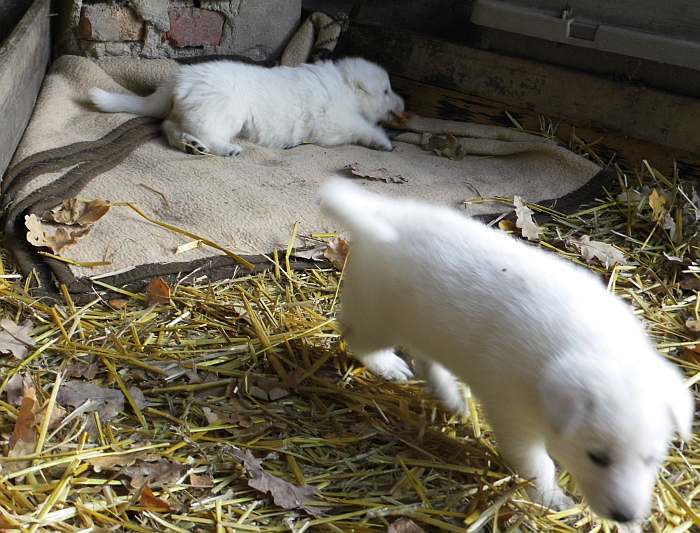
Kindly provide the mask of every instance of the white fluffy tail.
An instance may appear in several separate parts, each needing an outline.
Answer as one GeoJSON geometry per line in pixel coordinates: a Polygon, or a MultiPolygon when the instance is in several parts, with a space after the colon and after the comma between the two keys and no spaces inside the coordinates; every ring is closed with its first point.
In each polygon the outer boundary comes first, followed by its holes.
{"type": "Polygon", "coordinates": [[[389,206],[380,196],[364,190],[360,187],[350,183],[348,179],[331,178],[322,186],[320,194],[322,210],[356,236],[386,242],[396,241],[399,233],[383,215],[389,206]]]}
{"type": "Polygon", "coordinates": [[[113,113],[122,112],[158,118],[165,118],[169,112],[172,104],[172,84],[166,83],[158,88],[155,92],[148,96],[142,97],[130,94],[114,93],[95,88],[91,88],[88,92],[88,96],[90,100],[100,111],[113,113]]]}

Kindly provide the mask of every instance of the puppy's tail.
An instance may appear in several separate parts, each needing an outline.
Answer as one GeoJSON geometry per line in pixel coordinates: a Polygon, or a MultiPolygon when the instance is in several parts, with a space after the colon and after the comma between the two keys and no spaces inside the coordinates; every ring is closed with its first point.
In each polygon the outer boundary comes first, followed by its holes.
{"type": "Polygon", "coordinates": [[[114,93],[95,88],[91,88],[88,92],[89,99],[100,111],[113,113],[122,112],[158,118],[165,118],[171,109],[172,101],[172,92],[173,88],[171,83],[164,83],[155,92],[148,96],[142,97],[130,94],[114,93]]]}
{"type": "Polygon", "coordinates": [[[382,242],[390,242],[398,240],[399,235],[396,229],[384,215],[389,207],[381,197],[375,194],[364,190],[358,186],[350,183],[347,179],[331,178],[322,186],[320,194],[322,211],[339,223],[356,236],[382,242]]]}

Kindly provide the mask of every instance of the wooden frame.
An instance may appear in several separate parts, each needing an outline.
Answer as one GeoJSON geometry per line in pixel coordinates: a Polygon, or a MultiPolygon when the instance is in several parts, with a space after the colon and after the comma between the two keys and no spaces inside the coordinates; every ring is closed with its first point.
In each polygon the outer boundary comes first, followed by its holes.
{"type": "Polygon", "coordinates": [[[498,54],[415,34],[355,23],[351,25],[343,44],[344,52],[361,55],[384,65],[393,75],[497,102],[510,109],[522,109],[567,121],[575,125],[625,136],[700,155],[700,135],[696,132],[700,120],[700,100],[624,83],[548,64],[498,54]]]}
{"type": "Polygon", "coordinates": [[[0,177],[4,174],[31,116],[49,62],[50,52],[50,20],[49,16],[50,2],[43,0],[35,0],[18,24],[8,37],[0,46],[0,115],[1,119],[0,134],[0,177]]]}

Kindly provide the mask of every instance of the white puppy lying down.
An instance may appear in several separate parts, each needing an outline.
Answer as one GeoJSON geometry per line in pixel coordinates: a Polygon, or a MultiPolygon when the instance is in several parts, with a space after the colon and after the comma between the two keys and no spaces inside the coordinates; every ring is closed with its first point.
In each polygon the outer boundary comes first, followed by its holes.
{"type": "Polygon", "coordinates": [[[544,504],[562,509],[571,503],[556,483],[555,466],[549,454],[573,475],[592,509],[600,515],[621,522],[642,520],[649,511],[653,485],[675,430],[687,441],[692,433],[693,399],[676,368],[656,353],[639,322],[625,303],[614,296],[588,271],[474,221],[449,208],[377,196],[337,178],[323,186],[322,209],[351,232],[353,239],[344,282],[341,320],[351,351],[371,370],[391,379],[411,377],[405,363],[390,350],[400,346],[430,367],[427,378],[446,403],[453,408],[461,405],[461,397],[452,373],[467,382],[484,407],[504,458],[522,477],[535,479],[531,496],[544,504]]]}
{"type": "Polygon", "coordinates": [[[386,133],[376,124],[404,111],[404,102],[391,88],[388,74],[380,66],[359,58],[345,58],[334,63],[329,61],[292,67],[266,67],[230,61],[217,61],[179,67],[177,74],[147,97],[109,92],[96,88],[89,89],[89,98],[98,109],[105,112],[125,112],[167,119],[163,124],[163,129],[170,144],[175,148],[224,156],[238,155],[242,148],[232,142],[236,136],[267,147],[288,148],[307,142],[327,146],[346,144],[358,144],[390,152],[392,145],[386,133]]]}

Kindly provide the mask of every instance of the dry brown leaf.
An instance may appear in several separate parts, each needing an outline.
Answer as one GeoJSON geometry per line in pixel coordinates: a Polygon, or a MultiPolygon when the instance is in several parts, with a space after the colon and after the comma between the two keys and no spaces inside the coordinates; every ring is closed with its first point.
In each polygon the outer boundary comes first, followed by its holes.
{"type": "Polygon", "coordinates": [[[83,201],[76,198],[72,198],[62,202],[60,206],[44,213],[41,217],[43,220],[60,224],[85,226],[93,224],[103,217],[109,210],[111,206],[109,202],[102,200],[83,201]]]}
{"type": "Polygon", "coordinates": [[[538,241],[542,230],[536,223],[533,218],[533,211],[523,203],[522,199],[518,196],[514,196],[513,202],[515,207],[516,219],[515,224],[517,228],[520,228],[524,237],[531,241],[538,241]]]}
{"type": "Polygon", "coordinates": [[[123,473],[130,478],[130,486],[137,489],[147,483],[152,487],[158,487],[176,482],[184,473],[185,467],[179,463],[164,459],[159,459],[158,461],[150,462],[139,460],[124,469],[123,473]]]}
{"type": "MultiPolygon", "coordinates": [[[[31,386],[24,390],[24,394],[22,398],[17,418],[11,435],[9,439],[9,448],[8,457],[19,457],[29,455],[35,452],[36,442],[36,411],[37,407],[36,392],[35,387],[31,386]]],[[[22,470],[30,465],[30,461],[14,461],[3,464],[3,475],[22,470]]]]}
{"type": "Polygon", "coordinates": [[[590,262],[594,259],[598,260],[608,269],[617,264],[626,265],[628,262],[623,253],[612,245],[599,241],[591,240],[589,236],[585,235],[579,240],[571,239],[571,243],[578,247],[582,256],[586,261],[590,262]]]}
{"type": "Polygon", "coordinates": [[[676,223],[670,213],[666,213],[663,219],[662,223],[662,227],[668,231],[672,241],[676,243],[678,239],[677,228],[676,223]]]}
{"type": "Polygon", "coordinates": [[[370,169],[357,162],[345,165],[345,169],[349,170],[352,175],[372,181],[380,181],[386,183],[406,183],[407,181],[402,175],[390,173],[386,168],[370,169]]]}
{"type": "Polygon", "coordinates": [[[108,303],[113,309],[118,310],[122,309],[126,307],[128,303],[128,300],[124,299],[113,299],[108,301],[108,303]]]}
{"type": "Polygon", "coordinates": [[[326,261],[324,253],[328,245],[324,243],[318,246],[312,248],[300,249],[295,249],[293,255],[298,258],[308,259],[314,261],[326,261]]]}
{"type": "Polygon", "coordinates": [[[407,518],[401,518],[390,524],[387,529],[387,533],[424,533],[424,529],[417,524],[411,520],[407,518]]]}
{"type": "Polygon", "coordinates": [[[20,441],[27,443],[35,444],[36,438],[35,425],[36,419],[35,415],[36,401],[36,391],[34,387],[28,387],[25,391],[21,402],[19,411],[12,434],[9,439],[9,449],[12,450],[17,446],[20,441]]]}
{"type": "Polygon", "coordinates": [[[89,364],[83,363],[75,363],[68,366],[66,370],[66,376],[73,378],[83,378],[87,380],[91,380],[94,379],[98,371],[98,364],[94,362],[89,364]]]}
{"type": "Polygon", "coordinates": [[[700,332],[700,320],[692,319],[687,319],[685,323],[686,328],[690,331],[696,333],[700,332]]]}
{"type": "Polygon", "coordinates": [[[33,324],[30,320],[26,320],[20,325],[7,318],[3,318],[0,322],[0,353],[13,355],[19,359],[23,359],[27,354],[28,348],[36,346],[30,334],[33,329],[33,324]]]}
{"type": "Polygon", "coordinates": [[[323,253],[324,257],[331,262],[336,269],[342,270],[345,264],[346,259],[350,249],[348,242],[344,238],[337,237],[330,240],[323,253]]]}
{"type": "Polygon", "coordinates": [[[146,398],[144,394],[138,386],[132,385],[128,390],[130,394],[140,409],[143,409],[151,405],[146,398]]]}
{"type": "Polygon", "coordinates": [[[85,412],[98,411],[101,420],[106,421],[110,420],[123,411],[125,399],[124,396],[120,390],[100,387],[91,383],[76,380],[65,382],[58,391],[57,400],[61,405],[76,408],[81,406],[89,400],[92,403],[86,407],[85,412]]]}
{"type": "Polygon", "coordinates": [[[278,381],[262,378],[255,379],[248,379],[246,382],[248,394],[256,398],[267,401],[267,400],[274,401],[289,395],[289,391],[283,387],[282,383],[278,381]]]}
{"type": "Polygon", "coordinates": [[[20,406],[24,394],[24,390],[30,386],[30,381],[22,375],[16,372],[7,383],[6,391],[7,393],[7,402],[12,405],[20,406]]]}
{"type": "Polygon", "coordinates": [[[248,482],[248,485],[264,494],[270,493],[275,504],[284,509],[302,509],[310,514],[315,515],[319,513],[319,509],[307,505],[308,500],[314,496],[316,489],[309,485],[299,486],[265,472],[261,461],[254,457],[250,451],[232,448],[232,453],[244,466],[251,478],[248,482]]]}
{"type": "Polygon", "coordinates": [[[231,414],[226,417],[225,421],[226,423],[235,424],[243,428],[249,428],[253,426],[253,420],[248,416],[241,414],[231,414]]]}
{"type": "Polygon", "coordinates": [[[285,385],[292,389],[296,389],[301,382],[301,379],[304,375],[306,371],[304,368],[296,368],[288,373],[285,380],[285,385]]]}
{"type": "Polygon", "coordinates": [[[421,140],[421,147],[426,150],[432,151],[436,154],[449,159],[459,161],[463,159],[466,154],[462,145],[454,135],[450,134],[443,134],[423,133],[421,140]]]}
{"type": "Polygon", "coordinates": [[[89,226],[84,228],[72,231],[68,231],[65,227],[56,227],[55,231],[51,231],[54,227],[42,223],[35,214],[25,215],[25,226],[28,230],[26,239],[29,243],[36,247],[48,247],[55,253],[60,253],[63,248],[76,243],[79,238],[85,236],[90,230],[89,226]]]}
{"type": "Polygon", "coordinates": [[[170,287],[162,277],[157,277],[150,282],[147,288],[147,302],[149,305],[158,304],[164,304],[169,302],[171,291],[170,287]]]}
{"type": "MultiPolygon", "coordinates": [[[[48,425],[48,429],[52,430],[60,426],[61,423],[67,414],[67,412],[64,408],[57,404],[55,404],[52,409],[48,425]]],[[[37,416],[37,420],[36,425],[40,426],[44,419],[46,415],[47,410],[45,407],[37,416]]]]}
{"type": "Polygon", "coordinates": [[[665,195],[659,193],[658,189],[653,189],[651,193],[648,198],[649,204],[652,210],[653,214],[653,218],[655,221],[659,221],[663,219],[666,213],[666,205],[668,200],[665,195]]]}
{"type": "Polygon", "coordinates": [[[682,354],[685,360],[700,366],[700,345],[696,345],[694,346],[689,346],[684,348],[682,354]]]}
{"type": "Polygon", "coordinates": [[[203,407],[202,410],[205,417],[209,425],[213,425],[218,424],[221,420],[219,414],[213,411],[207,407],[203,407]]]}
{"type": "Polygon", "coordinates": [[[214,485],[213,481],[211,477],[207,475],[198,475],[191,472],[189,476],[191,486],[203,488],[213,487],[214,485]]]}
{"type": "Polygon", "coordinates": [[[503,219],[498,222],[498,226],[501,231],[510,232],[514,232],[516,228],[515,223],[512,221],[507,219],[503,219]]]}
{"type": "Polygon", "coordinates": [[[161,458],[159,455],[147,452],[139,452],[135,453],[126,453],[119,455],[112,455],[100,456],[88,459],[87,462],[92,466],[94,471],[98,473],[104,470],[122,470],[124,467],[132,465],[138,460],[145,461],[156,461],[161,458]]]}
{"type": "Polygon", "coordinates": [[[637,204],[641,202],[646,195],[632,189],[628,189],[623,191],[616,196],[616,199],[618,202],[630,204],[637,204]]]}
{"type": "Polygon", "coordinates": [[[667,207],[668,202],[668,198],[663,192],[659,193],[658,189],[653,189],[648,198],[649,204],[652,209],[653,215],[653,220],[660,223],[662,227],[668,231],[673,241],[676,241],[676,224],[667,207]]]}
{"type": "Polygon", "coordinates": [[[141,503],[144,507],[150,511],[159,512],[169,512],[171,509],[168,503],[161,499],[155,496],[151,489],[147,486],[145,486],[141,494],[141,503]]]}
{"type": "Polygon", "coordinates": [[[700,277],[694,276],[688,276],[681,279],[679,283],[680,287],[685,290],[700,291],[700,277]]]}

